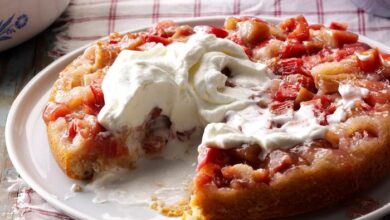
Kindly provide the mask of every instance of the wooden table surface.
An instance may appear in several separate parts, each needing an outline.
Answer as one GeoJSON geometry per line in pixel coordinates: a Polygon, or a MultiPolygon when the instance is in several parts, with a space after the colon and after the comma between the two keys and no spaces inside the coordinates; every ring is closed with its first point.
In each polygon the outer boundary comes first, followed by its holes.
{"type": "MultiPolygon", "coordinates": [[[[54,30],[56,26],[56,23],[43,32],[26,42],[18,46],[3,52],[0,52],[0,219],[8,220],[15,219],[12,205],[13,205],[17,195],[11,195],[6,191],[8,184],[7,178],[17,175],[8,157],[5,142],[4,132],[5,128],[6,118],[13,101],[26,84],[41,70],[51,63],[55,58],[48,56],[48,51],[52,48],[55,38],[54,30]]],[[[389,215],[381,219],[384,220],[390,220],[390,215],[389,215]]]]}
{"type": "Polygon", "coordinates": [[[12,208],[13,202],[16,198],[6,192],[7,187],[9,184],[7,180],[11,176],[16,174],[8,157],[5,142],[4,132],[5,128],[6,118],[13,101],[29,80],[37,74],[41,70],[53,61],[55,59],[48,56],[48,51],[52,48],[54,40],[54,29],[57,25],[53,25],[43,32],[26,42],[18,46],[3,52],[0,52],[0,219],[14,219],[12,208]]]}

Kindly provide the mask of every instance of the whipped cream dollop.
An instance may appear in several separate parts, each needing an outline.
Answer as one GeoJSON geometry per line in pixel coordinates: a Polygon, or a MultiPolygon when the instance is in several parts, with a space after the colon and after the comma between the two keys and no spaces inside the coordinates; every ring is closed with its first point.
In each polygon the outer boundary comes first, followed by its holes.
{"type": "Polygon", "coordinates": [[[257,101],[269,82],[275,77],[265,64],[251,62],[240,46],[227,39],[217,38],[213,35],[201,33],[192,35],[187,42],[176,42],[166,46],[158,44],[146,51],[138,51],[126,50],[121,52],[109,70],[103,81],[102,88],[105,100],[105,104],[98,116],[99,122],[109,130],[114,131],[140,126],[145,120],[153,108],[157,107],[161,109],[163,114],[169,117],[176,130],[186,130],[198,126],[204,126],[208,123],[221,121],[228,110],[236,110],[241,109],[257,101]],[[231,71],[231,82],[236,85],[232,87],[224,86],[229,77],[221,72],[225,67],[231,71]]]}
{"type": "Polygon", "coordinates": [[[364,98],[368,96],[370,91],[366,88],[361,87],[349,84],[340,84],[338,89],[339,95],[340,93],[341,98],[337,104],[337,108],[333,114],[327,116],[327,119],[328,123],[336,123],[341,122],[346,120],[350,111],[350,110],[354,108],[357,102],[362,102],[364,98]]]}
{"type": "Polygon", "coordinates": [[[338,90],[342,98],[342,104],[347,108],[352,108],[355,106],[356,102],[360,101],[364,98],[368,96],[369,92],[369,90],[365,88],[356,86],[349,84],[340,84],[338,90]]]}
{"type": "Polygon", "coordinates": [[[288,148],[308,140],[322,138],[327,130],[327,127],[319,124],[319,120],[314,115],[313,105],[302,105],[298,111],[287,111],[287,113],[280,115],[275,115],[267,109],[261,108],[253,104],[240,112],[229,112],[226,123],[213,123],[206,126],[203,136],[202,143],[209,146],[217,146],[224,149],[234,148],[246,143],[260,145],[266,150],[262,156],[269,151],[276,148],[288,148]]]}
{"type": "Polygon", "coordinates": [[[198,127],[206,127],[203,136],[201,145],[208,145],[220,148],[240,147],[239,143],[256,143],[268,151],[277,147],[287,148],[304,141],[322,137],[326,130],[326,126],[321,126],[314,115],[312,106],[302,106],[296,113],[292,109],[281,115],[273,115],[268,108],[261,108],[256,104],[269,99],[267,89],[279,81],[272,72],[265,64],[251,61],[240,46],[227,39],[218,38],[213,35],[202,33],[195,33],[185,42],[175,42],[167,46],[158,44],[146,51],[122,51],[108,71],[103,81],[102,87],[105,100],[105,104],[98,116],[99,122],[110,131],[117,132],[134,128],[143,124],[154,107],[162,109],[162,114],[169,117],[175,130],[182,131],[198,127]],[[272,122],[281,127],[271,127],[272,122]]]}

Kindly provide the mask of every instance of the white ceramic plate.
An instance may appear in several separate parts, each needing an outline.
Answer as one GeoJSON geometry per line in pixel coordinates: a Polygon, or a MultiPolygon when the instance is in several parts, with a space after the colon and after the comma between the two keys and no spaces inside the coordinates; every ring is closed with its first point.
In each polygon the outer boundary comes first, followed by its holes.
{"type": "MultiPolygon", "coordinates": [[[[49,90],[63,68],[84,51],[86,46],[68,54],[52,63],[32,79],[21,92],[12,105],[8,116],[5,135],[8,152],[11,160],[23,179],[37,192],[50,203],[57,208],[76,218],[89,219],[164,219],[157,212],[144,205],[120,205],[115,202],[109,202],[98,204],[91,202],[96,194],[89,192],[83,192],[76,195],[71,195],[70,187],[75,181],[67,178],[57,165],[50,152],[44,124],[41,115],[48,97],[49,90]]],[[[379,202],[383,207],[361,218],[362,219],[376,219],[390,212],[390,177],[377,185],[373,190],[364,193],[379,202]]],[[[341,206],[297,217],[301,219],[347,219],[345,206],[341,206]]],[[[224,17],[210,17],[177,22],[193,25],[201,24],[212,25],[223,25],[224,17]]],[[[390,53],[390,48],[380,43],[361,37],[360,40],[380,49],[384,52],[390,53]]],[[[176,175],[175,170],[179,164],[173,163],[172,167],[161,167],[159,171],[168,173],[168,175],[176,175]]],[[[141,174],[151,177],[156,172],[156,168],[149,167],[141,174]]],[[[263,18],[271,23],[281,21],[274,18],[263,18]]],[[[139,190],[149,186],[141,183],[139,183],[139,190]]],[[[141,29],[131,31],[141,31],[141,29]]]]}

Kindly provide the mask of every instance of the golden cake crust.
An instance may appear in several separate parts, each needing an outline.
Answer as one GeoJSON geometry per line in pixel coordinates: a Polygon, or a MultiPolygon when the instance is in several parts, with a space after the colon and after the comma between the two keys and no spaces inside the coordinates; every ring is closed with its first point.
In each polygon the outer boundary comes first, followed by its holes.
{"type": "Polygon", "coordinates": [[[48,139],[51,151],[55,159],[60,167],[69,178],[82,180],[91,179],[95,173],[115,167],[121,167],[130,169],[134,167],[134,158],[129,155],[124,153],[118,156],[112,157],[107,157],[106,155],[97,153],[89,150],[93,144],[91,142],[78,145],[69,145],[68,143],[64,144],[64,141],[61,141],[65,132],[61,130],[61,124],[57,122],[50,122],[47,126],[48,139]]]}
{"type": "MultiPolygon", "coordinates": [[[[47,105],[43,116],[46,122],[48,139],[52,154],[60,167],[68,177],[75,179],[89,179],[93,177],[94,173],[114,167],[122,167],[129,168],[133,167],[136,155],[128,155],[126,146],[119,145],[122,141],[98,136],[98,133],[104,131],[101,126],[97,123],[96,114],[96,110],[91,110],[91,107],[85,107],[90,101],[93,108],[96,100],[95,92],[91,89],[93,81],[103,78],[106,66],[110,65],[116,57],[118,49],[108,47],[106,42],[98,42],[86,49],[84,53],[73,61],[59,74],[59,78],[54,84],[51,90],[48,107],[47,105]],[[92,121],[85,119],[87,116],[94,120],[87,127],[82,135],[78,134],[74,134],[72,138],[69,138],[69,133],[72,125],[78,126],[77,120],[84,120],[84,124],[92,121]],[[58,115],[57,118],[49,118],[53,115],[58,115]],[[51,115],[47,116],[46,112],[50,112],[51,115]]],[[[79,130],[83,129],[83,125],[80,126],[79,130]]]]}
{"type": "Polygon", "coordinates": [[[370,128],[375,128],[377,133],[378,137],[345,146],[343,155],[328,154],[310,166],[298,166],[275,178],[269,183],[258,184],[254,187],[239,190],[224,188],[217,189],[214,185],[195,187],[191,203],[194,211],[184,218],[189,219],[266,219],[289,216],[312,211],[332,205],[358,191],[373,185],[385,175],[389,173],[390,165],[390,117],[376,116],[362,116],[357,118],[352,118],[344,124],[342,132],[346,134],[352,134],[351,129],[370,128]]]}

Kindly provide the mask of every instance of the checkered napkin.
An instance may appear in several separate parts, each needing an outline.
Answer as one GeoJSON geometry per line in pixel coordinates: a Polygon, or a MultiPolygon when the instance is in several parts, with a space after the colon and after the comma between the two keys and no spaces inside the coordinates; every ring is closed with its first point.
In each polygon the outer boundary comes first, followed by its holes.
{"type": "MultiPolygon", "coordinates": [[[[185,18],[220,15],[250,15],[284,17],[299,15],[304,15],[309,22],[328,24],[332,21],[348,22],[350,30],[390,45],[390,20],[368,14],[348,0],[240,0],[181,0],[144,0],[140,1],[132,0],[72,0],[64,15],[57,21],[63,25],[57,29],[55,47],[49,52],[54,56],[59,56],[108,34],[114,31],[123,31],[153,24],[159,21],[169,19],[175,20],[185,18]]],[[[15,209],[23,219],[70,219],[52,208],[30,188],[24,185],[19,185],[18,190],[19,195],[16,201],[15,209]]]]}
{"type": "Polygon", "coordinates": [[[222,15],[250,15],[284,17],[289,17],[299,15],[304,15],[309,22],[328,24],[332,21],[348,22],[350,30],[377,40],[390,46],[390,39],[388,36],[390,29],[390,19],[375,16],[365,13],[364,10],[358,8],[349,0],[230,0],[145,0],[141,1],[129,0],[72,0],[65,14],[60,20],[65,23],[59,30],[55,47],[51,52],[52,55],[57,56],[61,55],[92,41],[109,34],[114,31],[122,31],[147,26],[162,20],[171,19],[175,20],[179,19],[196,17],[222,15]]]}

